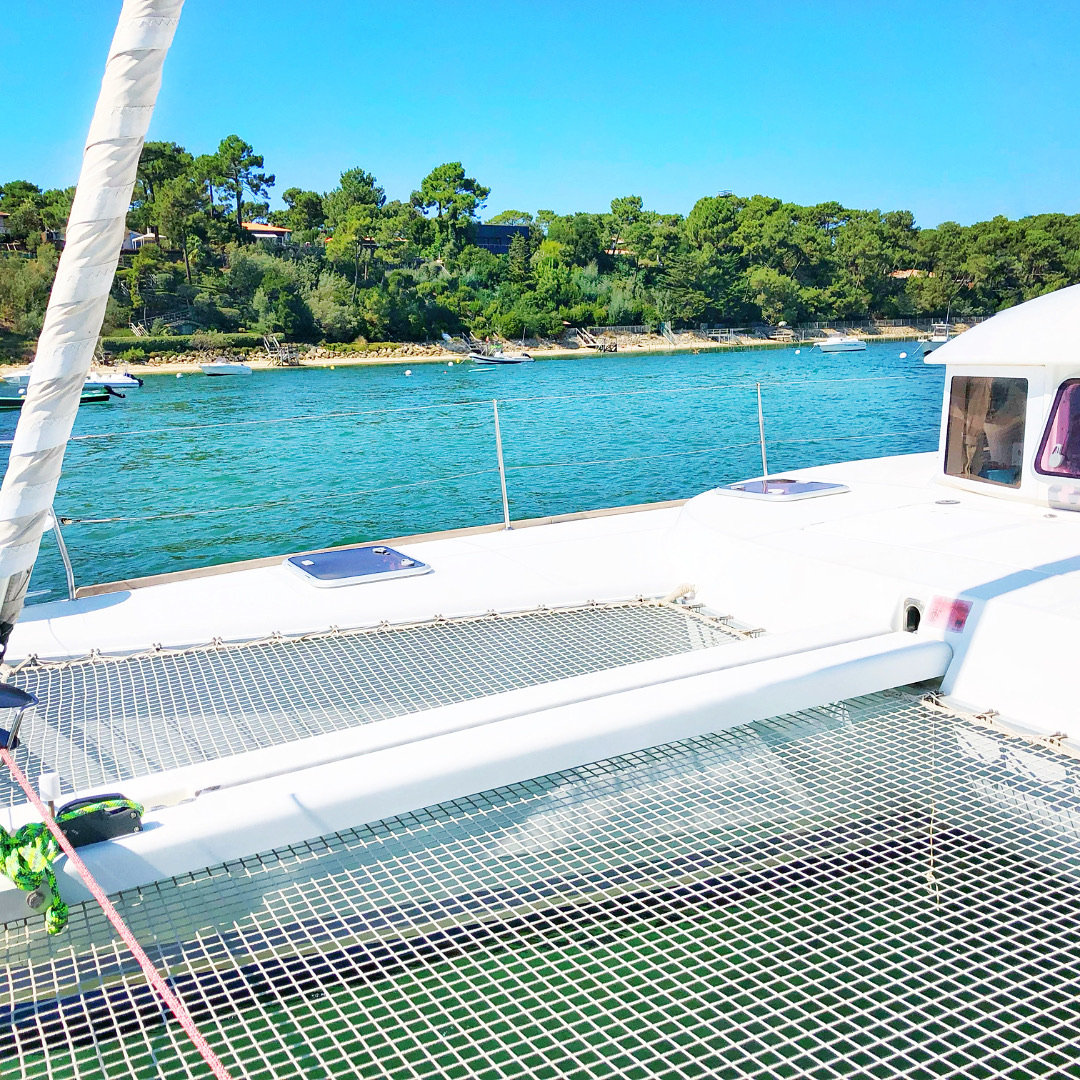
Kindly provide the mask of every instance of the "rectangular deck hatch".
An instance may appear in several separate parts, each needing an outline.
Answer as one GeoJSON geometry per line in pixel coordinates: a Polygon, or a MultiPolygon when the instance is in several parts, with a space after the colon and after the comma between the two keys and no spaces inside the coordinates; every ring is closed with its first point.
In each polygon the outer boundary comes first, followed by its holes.
{"type": "Polygon", "coordinates": [[[790,502],[842,493],[850,490],[847,485],[820,481],[804,481],[788,478],[776,478],[770,477],[766,482],[759,479],[737,482],[715,489],[718,493],[726,495],[772,502],[790,502]]]}
{"type": "Polygon", "coordinates": [[[284,567],[314,587],[331,588],[426,574],[432,569],[429,565],[383,545],[368,546],[316,552],[292,556],[283,561],[284,567]]]}

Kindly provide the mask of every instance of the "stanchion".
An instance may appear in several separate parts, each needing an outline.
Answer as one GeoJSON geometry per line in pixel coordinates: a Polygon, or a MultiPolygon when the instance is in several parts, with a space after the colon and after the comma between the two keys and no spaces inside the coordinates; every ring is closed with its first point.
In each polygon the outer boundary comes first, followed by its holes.
{"type": "Polygon", "coordinates": [[[497,401],[492,399],[498,468],[500,477],[504,524],[504,528],[507,532],[512,529],[509,512],[506,479],[497,401]]]}
{"type": "Polygon", "coordinates": [[[756,385],[760,448],[762,464],[762,494],[768,494],[768,469],[764,431],[763,416],[761,394],[761,385],[759,381],[756,385]]]}

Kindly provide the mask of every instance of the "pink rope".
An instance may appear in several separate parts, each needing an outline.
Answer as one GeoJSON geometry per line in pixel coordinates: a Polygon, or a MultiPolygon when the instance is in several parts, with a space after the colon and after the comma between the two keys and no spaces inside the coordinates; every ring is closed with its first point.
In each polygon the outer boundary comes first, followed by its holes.
{"type": "Polygon", "coordinates": [[[199,1030],[183,1003],[169,987],[79,856],[64,833],[55,823],[7,748],[0,747],[0,758],[6,765],[96,900],[140,966],[150,984],[162,999],[189,1037],[214,1075],[219,1080],[232,1080],[231,1076],[199,1030]]]}

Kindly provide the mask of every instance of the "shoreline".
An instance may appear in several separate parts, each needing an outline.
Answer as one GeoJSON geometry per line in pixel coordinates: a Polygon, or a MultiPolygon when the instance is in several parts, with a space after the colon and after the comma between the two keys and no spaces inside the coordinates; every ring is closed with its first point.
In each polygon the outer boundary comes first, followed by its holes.
{"type": "MultiPolygon", "coordinates": [[[[813,349],[815,341],[782,342],[766,340],[736,343],[699,341],[637,345],[620,343],[618,353],[601,353],[591,348],[550,347],[536,346],[526,347],[535,360],[581,359],[599,356],[611,357],[763,351],[790,349],[813,349]]],[[[471,363],[461,352],[445,350],[432,354],[367,357],[353,354],[325,355],[313,358],[301,357],[298,365],[285,367],[273,364],[269,360],[241,356],[237,358],[251,367],[255,371],[313,369],[331,369],[339,367],[392,366],[411,366],[425,364],[471,363]]],[[[160,363],[116,364],[115,369],[127,371],[140,377],[158,375],[201,375],[200,361],[184,359],[160,363]]],[[[876,335],[864,338],[868,345],[917,341],[922,335],[910,333],[876,335]]],[[[26,373],[29,368],[26,364],[0,364],[0,377],[26,373]]]]}

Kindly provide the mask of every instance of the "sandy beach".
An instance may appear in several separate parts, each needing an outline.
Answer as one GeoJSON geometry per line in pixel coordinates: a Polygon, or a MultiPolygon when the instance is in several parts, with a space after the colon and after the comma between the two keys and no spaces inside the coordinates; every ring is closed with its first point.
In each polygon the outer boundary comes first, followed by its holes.
{"type": "MultiPolygon", "coordinates": [[[[299,367],[330,368],[334,367],[470,363],[462,346],[452,349],[430,344],[402,343],[390,348],[381,348],[366,354],[335,350],[333,346],[316,346],[300,354],[299,367]]],[[[708,341],[693,333],[676,334],[674,344],[662,336],[645,334],[599,340],[616,345],[616,351],[599,355],[669,355],[673,353],[718,353],[762,349],[813,348],[814,340],[784,341],[746,337],[735,343],[708,341]]],[[[163,354],[161,358],[135,364],[116,361],[115,369],[129,371],[137,376],[201,374],[200,365],[214,358],[207,354],[163,354]]],[[[593,348],[558,343],[525,341],[525,348],[535,360],[583,358],[598,355],[593,348]]],[[[858,334],[869,343],[914,341],[925,335],[912,327],[891,327],[878,334],[858,334]]],[[[236,357],[257,371],[278,367],[264,354],[253,351],[236,357]]],[[[29,370],[26,364],[0,366],[0,376],[21,374],[29,370]]]]}

